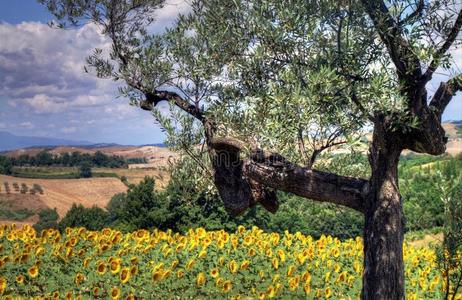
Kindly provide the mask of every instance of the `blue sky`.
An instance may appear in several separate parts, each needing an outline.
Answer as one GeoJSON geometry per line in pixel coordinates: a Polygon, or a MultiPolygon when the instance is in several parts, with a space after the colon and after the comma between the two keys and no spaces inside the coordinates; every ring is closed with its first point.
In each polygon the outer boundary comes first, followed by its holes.
{"type": "MultiPolygon", "coordinates": [[[[128,105],[128,100],[117,97],[117,85],[113,81],[97,79],[93,75],[85,74],[83,70],[85,59],[95,46],[107,50],[110,46],[109,40],[100,35],[96,27],[92,25],[86,25],[79,28],[60,30],[51,28],[46,24],[53,19],[46,9],[34,0],[0,0],[0,130],[19,135],[26,135],[55,137],[96,142],[114,142],[122,144],[145,144],[162,142],[164,137],[150,113],[128,105]]],[[[443,116],[444,120],[462,119],[462,96],[458,95],[451,103],[443,116]]],[[[159,15],[158,28],[165,28],[175,17],[182,8],[177,5],[170,5],[159,15]]],[[[447,76],[440,76],[429,85],[429,92],[435,91],[441,80],[447,80],[447,76]]],[[[456,65],[462,66],[462,51],[455,52],[456,65]]]]}

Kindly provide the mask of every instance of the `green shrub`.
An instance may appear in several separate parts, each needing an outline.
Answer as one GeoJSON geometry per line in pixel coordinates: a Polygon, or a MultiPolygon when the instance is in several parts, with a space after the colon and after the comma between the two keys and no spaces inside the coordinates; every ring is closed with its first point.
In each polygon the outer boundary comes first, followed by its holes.
{"type": "Polygon", "coordinates": [[[59,226],[60,230],[64,230],[67,227],[84,227],[90,230],[100,230],[107,226],[108,220],[108,214],[102,209],[96,206],[90,208],[86,208],[79,204],[73,204],[69,211],[66,214],[63,219],[59,222],[59,226]]]}
{"type": "Polygon", "coordinates": [[[59,216],[56,210],[56,208],[52,209],[46,209],[42,210],[38,213],[39,217],[39,221],[35,224],[33,226],[37,232],[41,232],[42,230],[51,228],[55,229],[59,227],[57,222],[59,218],[59,216]]]}
{"type": "Polygon", "coordinates": [[[84,162],[80,165],[79,170],[79,176],[82,178],[88,178],[92,177],[92,175],[91,164],[88,162],[84,162]]]}
{"type": "Polygon", "coordinates": [[[10,175],[12,173],[12,169],[13,165],[12,164],[11,159],[5,156],[0,156],[0,174],[10,175]]]}

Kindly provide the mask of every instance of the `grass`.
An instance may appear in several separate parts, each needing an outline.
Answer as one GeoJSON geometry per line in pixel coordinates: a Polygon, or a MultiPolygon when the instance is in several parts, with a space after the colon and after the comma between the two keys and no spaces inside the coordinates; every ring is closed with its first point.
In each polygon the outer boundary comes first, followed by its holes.
{"type": "MultiPolygon", "coordinates": [[[[14,167],[11,176],[22,178],[39,179],[77,179],[81,178],[78,173],[78,169],[69,167],[58,167],[60,168],[52,167],[24,168],[20,167],[14,167]]],[[[93,172],[91,177],[99,177],[97,178],[105,177],[120,178],[117,174],[113,172],[93,172]]]]}
{"type": "Polygon", "coordinates": [[[18,221],[22,221],[26,219],[35,214],[34,212],[26,208],[16,210],[6,207],[2,204],[0,208],[0,219],[4,219],[18,221]]]}
{"type": "Polygon", "coordinates": [[[462,126],[460,125],[459,124],[456,128],[456,134],[458,135],[462,135],[462,126]]]}
{"type": "Polygon", "coordinates": [[[405,240],[409,242],[410,242],[423,239],[428,235],[435,235],[439,234],[443,232],[443,227],[432,227],[434,228],[421,230],[415,231],[411,231],[406,233],[405,236],[405,240]]]}

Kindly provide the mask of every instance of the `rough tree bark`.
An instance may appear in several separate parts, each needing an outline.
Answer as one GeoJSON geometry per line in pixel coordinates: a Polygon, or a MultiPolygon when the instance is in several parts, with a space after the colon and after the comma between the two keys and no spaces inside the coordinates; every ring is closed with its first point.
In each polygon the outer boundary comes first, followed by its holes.
{"type": "Polygon", "coordinates": [[[369,191],[365,200],[364,251],[364,269],[362,299],[405,299],[404,283],[403,242],[404,223],[402,205],[398,182],[398,165],[401,149],[399,137],[386,131],[381,120],[375,124],[372,144],[370,148],[369,159],[372,170],[369,186],[369,191]]]}

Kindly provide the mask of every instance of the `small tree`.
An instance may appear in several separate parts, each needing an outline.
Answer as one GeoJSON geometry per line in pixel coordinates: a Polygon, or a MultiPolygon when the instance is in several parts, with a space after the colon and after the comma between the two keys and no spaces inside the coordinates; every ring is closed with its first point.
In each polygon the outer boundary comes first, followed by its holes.
{"type": "Polygon", "coordinates": [[[39,217],[39,221],[35,224],[33,226],[36,231],[39,232],[45,229],[53,228],[54,229],[58,228],[58,224],[57,222],[59,218],[59,216],[56,210],[56,208],[52,209],[46,209],[42,210],[38,213],[39,217]]]}
{"type": "Polygon", "coordinates": [[[88,178],[92,177],[92,174],[91,165],[89,162],[85,161],[81,163],[79,169],[79,177],[84,178],[88,178]]]}
{"type": "Polygon", "coordinates": [[[12,172],[12,168],[13,166],[11,161],[8,157],[4,156],[0,156],[0,174],[10,175],[12,172]]]}
{"type": "Polygon", "coordinates": [[[22,194],[26,194],[28,190],[28,188],[27,184],[23,183],[21,185],[20,193],[22,194]]]}

